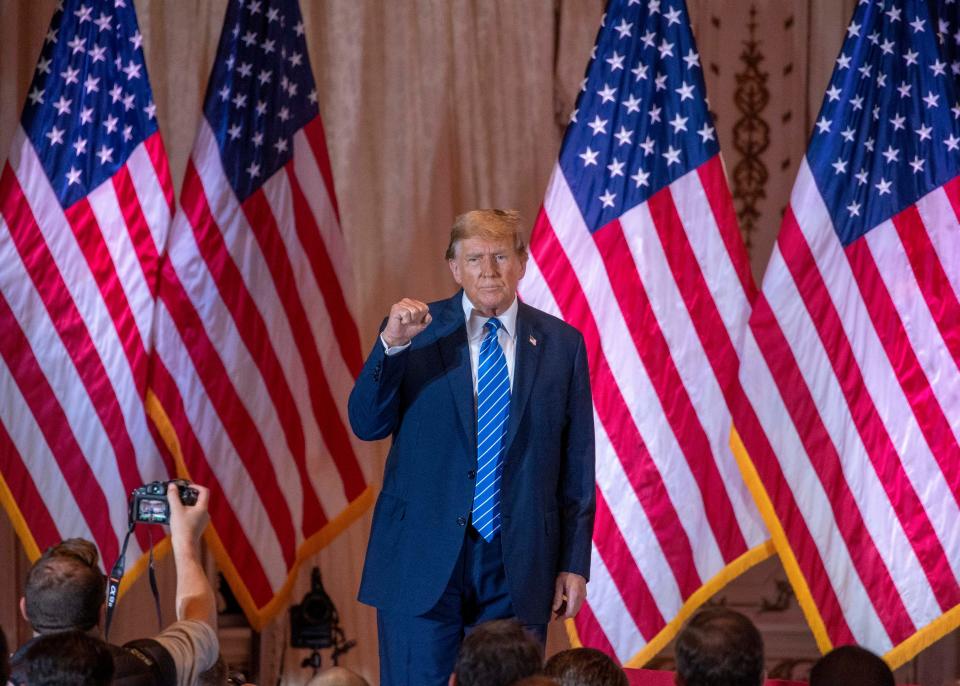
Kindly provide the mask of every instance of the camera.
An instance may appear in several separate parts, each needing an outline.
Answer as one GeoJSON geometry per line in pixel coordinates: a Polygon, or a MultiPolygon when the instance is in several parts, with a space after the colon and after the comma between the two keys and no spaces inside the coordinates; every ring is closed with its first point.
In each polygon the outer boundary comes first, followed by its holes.
{"type": "Polygon", "coordinates": [[[136,488],[132,493],[129,508],[129,522],[131,526],[136,523],[169,524],[170,512],[167,496],[168,484],[172,483],[177,486],[180,502],[186,506],[196,505],[199,491],[191,487],[189,481],[181,479],[166,481],[155,481],[136,488]]]}
{"type": "Polygon", "coordinates": [[[319,569],[314,568],[311,577],[311,589],[305,595],[300,604],[290,606],[291,642],[292,647],[321,649],[333,647],[333,629],[336,613],[333,603],[322,585],[319,569]]]}

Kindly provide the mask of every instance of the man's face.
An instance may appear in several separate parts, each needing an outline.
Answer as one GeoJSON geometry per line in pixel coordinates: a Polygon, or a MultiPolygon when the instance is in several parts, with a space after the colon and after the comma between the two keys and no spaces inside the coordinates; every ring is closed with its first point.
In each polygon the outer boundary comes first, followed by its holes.
{"type": "Polygon", "coordinates": [[[518,283],[525,273],[526,256],[518,255],[511,240],[492,241],[481,238],[469,238],[459,242],[455,248],[456,256],[448,262],[455,281],[462,287],[476,310],[485,317],[498,316],[511,305],[515,297],[518,283]]]}

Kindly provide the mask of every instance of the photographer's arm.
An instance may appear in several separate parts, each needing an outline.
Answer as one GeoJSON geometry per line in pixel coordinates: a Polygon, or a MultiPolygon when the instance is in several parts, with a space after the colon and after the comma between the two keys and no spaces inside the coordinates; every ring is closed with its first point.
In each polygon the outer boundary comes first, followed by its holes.
{"type": "Polygon", "coordinates": [[[192,619],[203,621],[216,631],[217,625],[217,611],[215,593],[202,567],[199,542],[201,535],[209,520],[208,508],[209,492],[205,487],[191,484],[199,493],[196,505],[184,507],[180,501],[176,485],[169,484],[167,495],[171,513],[170,520],[171,538],[177,576],[176,595],[177,620],[192,619]]]}

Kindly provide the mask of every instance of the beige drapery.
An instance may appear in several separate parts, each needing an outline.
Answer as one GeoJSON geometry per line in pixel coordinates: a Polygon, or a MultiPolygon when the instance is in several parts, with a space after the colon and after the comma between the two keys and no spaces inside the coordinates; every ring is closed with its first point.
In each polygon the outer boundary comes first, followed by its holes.
{"type": "MultiPolygon", "coordinates": [[[[347,290],[366,346],[391,302],[404,295],[427,300],[447,295],[453,286],[442,257],[451,218],[472,207],[517,207],[532,222],[546,186],[602,13],[602,0],[301,0],[312,64],[325,123],[344,230],[352,257],[355,281],[347,290]]],[[[762,273],[854,0],[688,0],[729,177],[739,168],[742,180],[738,211],[752,217],[750,237],[755,275],[762,273]]],[[[225,0],[135,0],[160,123],[178,190],[192,143],[224,13],[225,0]]],[[[56,0],[0,0],[0,162],[5,158],[56,0]]],[[[360,645],[343,660],[375,682],[376,644],[373,611],[354,602],[369,522],[367,515],[318,556],[326,587],[338,606],[345,630],[360,645]]],[[[142,583],[118,613],[117,638],[141,632],[151,604],[142,583]]],[[[0,578],[21,582],[25,563],[4,515],[0,515],[0,578]]],[[[262,683],[273,683],[285,639],[285,615],[264,634],[262,683]]],[[[0,623],[10,638],[24,635],[16,619],[16,587],[9,580],[0,590],[0,623]]],[[[285,683],[302,683],[301,654],[287,651],[285,683]]],[[[385,446],[373,447],[372,477],[378,483],[385,446]]],[[[173,598],[169,563],[161,565],[165,599],[173,598]]],[[[298,600],[307,586],[307,568],[292,596],[298,600]]],[[[561,645],[562,633],[554,631],[550,645],[561,645]]]]}

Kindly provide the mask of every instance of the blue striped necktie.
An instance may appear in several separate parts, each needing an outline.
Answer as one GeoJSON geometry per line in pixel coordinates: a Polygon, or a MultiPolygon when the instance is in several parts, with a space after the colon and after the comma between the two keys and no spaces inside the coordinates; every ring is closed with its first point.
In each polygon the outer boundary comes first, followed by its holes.
{"type": "Polygon", "coordinates": [[[478,464],[472,512],[472,525],[488,543],[500,527],[500,484],[503,467],[504,436],[506,432],[510,400],[510,384],[505,356],[498,340],[497,333],[502,324],[497,318],[490,318],[485,324],[486,333],[480,347],[478,364],[477,397],[478,403],[477,426],[477,447],[478,464]]]}

